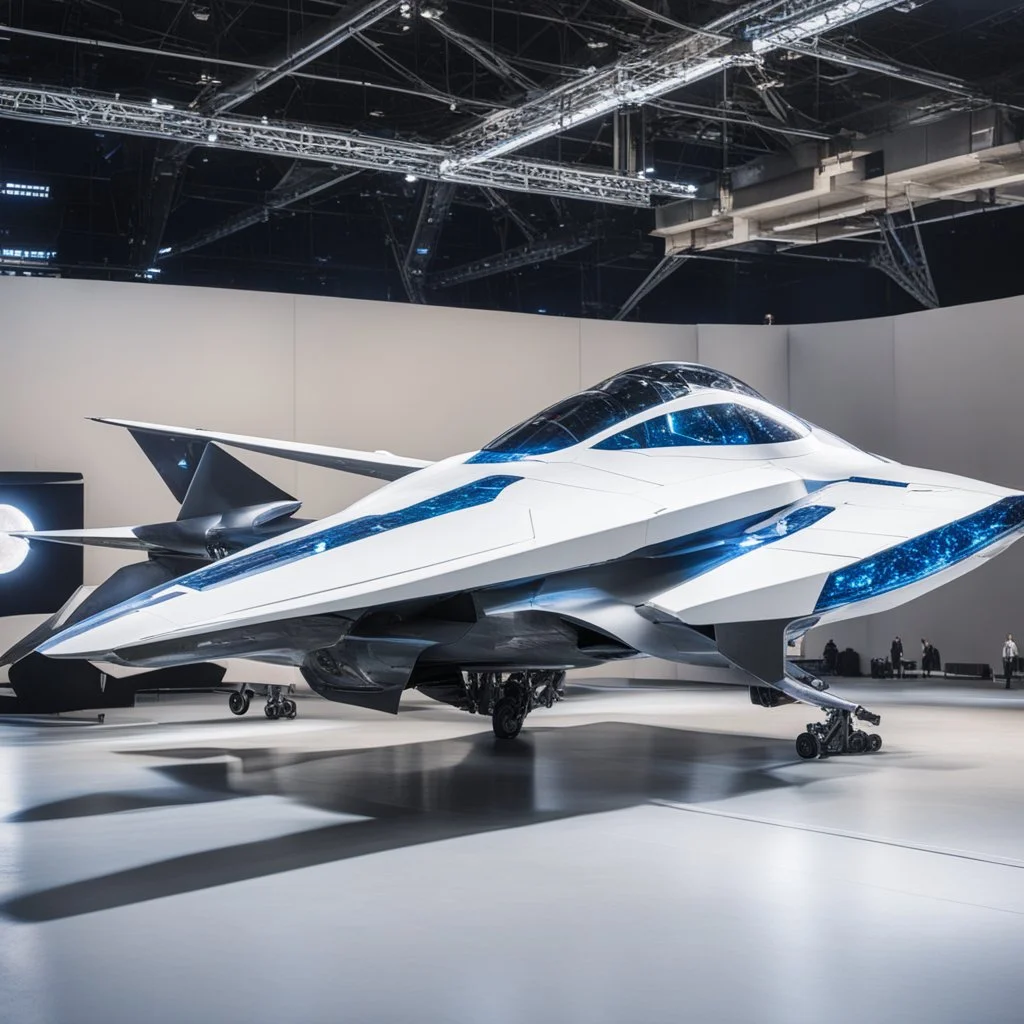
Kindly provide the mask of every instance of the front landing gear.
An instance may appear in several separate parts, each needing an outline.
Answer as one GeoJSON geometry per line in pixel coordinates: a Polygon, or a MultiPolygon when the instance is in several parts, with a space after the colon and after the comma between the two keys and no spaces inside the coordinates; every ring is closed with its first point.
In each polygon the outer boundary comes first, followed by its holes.
{"type": "Polygon", "coordinates": [[[858,706],[853,711],[833,708],[826,709],[826,723],[809,723],[806,731],[797,737],[796,750],[799,757],[808,760],[838,755],[874,753],[881,749],[883,739],[876,733],[869,734],[853,727],[852,718],[856,718],[877,726],[881,718],[858,706]]]}

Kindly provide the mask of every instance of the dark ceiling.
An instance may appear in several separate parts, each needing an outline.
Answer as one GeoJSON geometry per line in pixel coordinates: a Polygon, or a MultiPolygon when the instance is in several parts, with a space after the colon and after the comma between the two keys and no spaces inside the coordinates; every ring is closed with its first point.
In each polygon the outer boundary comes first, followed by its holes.
{"type": "MultiPolygon", "coordinates": [[[[391,172],[310,169],[285,159],[94,131],[0,119],[0,181],[49,185],[49,200],[0,195],[0,248],[55,253],[48,271],[69,276],[278,290],[408,301],[400,266],[411,242],[426,184],[391,172]],[[333,184],[288,206],[278,206],[281,195],[330,180],[333,184]]],[[[691,27],[705,25],[740,4],[725,0],[436,0],[416,0],[405,14],[393,13],[240,105],[239,114],[334,126],[404,139],[440,142],[486,115],[691,27]]],[[[352,5],[316,0],[0,0],[0,78],[92,90],[150,102],[197,103],[268,66],[352,5]]],[[[655,101],[633,117],[642,163],[660,178],[706,185],[737,166],[804,141],[799,132],[822,136],[879,133],[962,108],[963,100],[906,81],[785,53],[770,55],[760,67],[735,68],[655,101]]],[[[433,273],[516,250],[532,238],[585,232],[596,241],[569,254],[538,261],[424,294],[431,303],[602,317],[611,316],[661,258],[651,210],[457,186],[429,261],[433,273]]],[[[683,322],[756,321],[770,310],[780,322],[840,319],[912,310],[915,301],[875,269],[825,258],[843,254],[835,245],[812,250],[821,260],[735,252],[690,262],[637,308],[642,319],[683,322]]],[[[963,78],[996,104],[1024,105],[1024,4],[994,0],[909,0],[829,37],[846,48],[963,78]]],[[[924,243],[943,305],[1024,292],[1016,263],[1024,232],[1024,208],[938,222],[924,227],[924,243]]],[[[522,155],[612,169],[613,119],[595,120],[524,150],[522,155]]]]}

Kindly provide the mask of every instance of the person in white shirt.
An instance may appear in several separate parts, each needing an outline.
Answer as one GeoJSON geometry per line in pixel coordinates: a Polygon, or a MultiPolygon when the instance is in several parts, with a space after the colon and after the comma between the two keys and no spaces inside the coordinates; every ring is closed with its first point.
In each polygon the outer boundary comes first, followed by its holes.
{"type": "Polygon", "coordinates": [[[1005,688],[1010,690],[1010,684],[1014,667],[1019,653],[1017,645],[1013,638],[1012,634],[1007,634],[1007,638],[1003,645],[1002,650],[1003,667],[1005,679],[1005,688]]]}

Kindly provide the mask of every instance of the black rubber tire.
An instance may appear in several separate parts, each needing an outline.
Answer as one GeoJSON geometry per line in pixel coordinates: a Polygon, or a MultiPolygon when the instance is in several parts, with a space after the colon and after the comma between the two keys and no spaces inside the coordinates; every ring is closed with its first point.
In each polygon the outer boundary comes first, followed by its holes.
{"type": "Polygon", "coordinates": [[[868,748],[869,752],[874,753],[878,752],[882,746],[882,737],[878,734],[870,734],[868,738],[868,748]]]}
{"type": "Polygon", "coordinates": [[[297,705],[293,700],[287,699],[283,702],[282,708],[283,716],[289,719],[294,719],[297,715],[297,705]]]}
{"type": "Polygon", "coordinates": [[[857,729],[850,734],[848,742],[848,752],[851,754],[864,754],[869,748],[869,739],[866,733],[857,729]]]}
{"type": "Polygon", "coordinates": [[[806,760],[815,759],[819,757],[821,750],[820,743],[816,736],[809,732],[804,732],[797,737],[796,744],[796,750],[799,757],[806,760]]]}
{"type": "Polygon", "coordinates": [[[499,739],[512,739],[519,735],[523,725],[524,719],[520,712],[521,705],[519,701],[513,698],[503,697],[495,705],[492,717],[492,725],[495,737],[499,739]]]}
{"type": "Polygon", "coordinates": [[[277,705],[271,704],[267,704],[264,709],[266,718],[274,720],[280,717],[280,709],[277,705]]]}
{"type": "Polygon", "coordinates": [[[240,692],[234,692],[229,695],[228,707],[232,714],[240,716],[246,714],[249,708],[249,702],[240,692]]]}

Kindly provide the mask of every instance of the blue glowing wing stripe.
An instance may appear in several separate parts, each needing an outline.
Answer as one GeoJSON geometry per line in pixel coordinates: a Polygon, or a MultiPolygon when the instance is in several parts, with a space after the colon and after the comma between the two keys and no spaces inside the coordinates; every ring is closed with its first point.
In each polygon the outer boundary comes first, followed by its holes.
{"type": "Polygon", "coordinates": [[[366,516],[300,537],[283,541],[261,550],[245,553],[188,574],[176,582],[191,589],[200,591],[313,555],[319,554],[385,532],[493,501],[509,486],[523,478],[516,476],[504,475],[487,477],[462,487],[440,494],[408,507],[387,513],[366,516]]]}
{"type": "Polygon", "coordinates": [[[874,478],[862,477],[851,477],[848,482],[852,483],[879,486],[885,486],[899,488],[908,488],[909,484],[901,482],[891,481],[874,478]]]}
{"type": "Polygon", "coordinates": [[[956,564],[997,542],[1024,525],[1024,496],[1015,496],[1002,500],[975,514],[924,534],[832,573],[826,580],[814,612],[824,612],[847,604],[872,598],[915,583],[956,564]]]}

